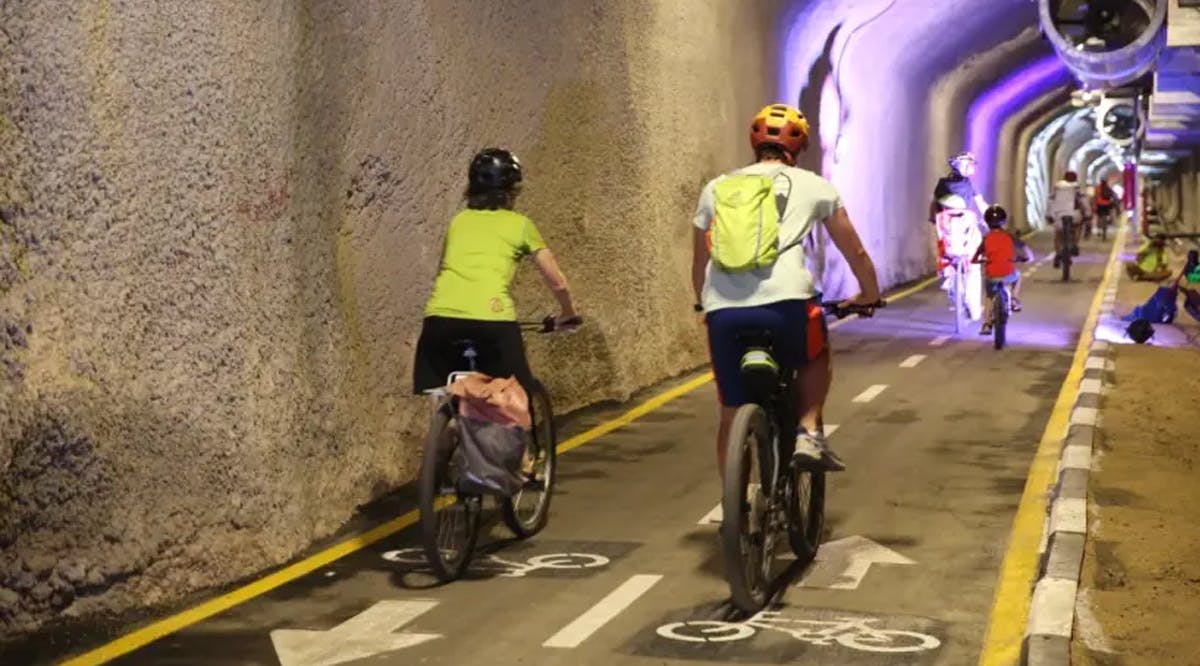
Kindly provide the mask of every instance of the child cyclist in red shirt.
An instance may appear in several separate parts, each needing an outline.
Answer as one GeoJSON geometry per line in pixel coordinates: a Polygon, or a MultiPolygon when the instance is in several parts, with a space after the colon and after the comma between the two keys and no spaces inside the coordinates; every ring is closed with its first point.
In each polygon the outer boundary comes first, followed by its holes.
{"type": "Polygon", "coordinates": [[[984,219],[990,231],[984,238],[974,256],[973,261],[977,262],[982,260],[985,264],[984,275],[988,298],[985,305],[985,318],[980,335],[991,335],[993,325],[992,298],[998,285],[1004,284],[1012,286],[1012,311],[1020,311],[1021,307],[1019,296],[1021,276],[1013,264],[1018,260],[1018,250],[1021,254],[1021,261],[1032,261],[1033,254],[1029,247],[1004,229],[1007,219],[1007,214],[1004,208],[998,205],[992,205],[984,212],[984,219]]]}

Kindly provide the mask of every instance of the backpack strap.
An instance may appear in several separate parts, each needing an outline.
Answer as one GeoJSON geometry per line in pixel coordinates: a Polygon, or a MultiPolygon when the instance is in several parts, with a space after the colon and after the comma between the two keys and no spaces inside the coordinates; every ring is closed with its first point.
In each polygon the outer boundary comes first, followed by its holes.
{"type": "MultiPolygon", "coordinates": [[[[773,180],[777,179],[782,176],[788,183],[788,190],[786,195],[776,195],[776,203],[779,211],[780,225],[782,226],[787,205],[793,192],[794,187],[794,183],[786,172],[787,167],[783,167],[773,176],[773,180]]],[[[805,239],[803,233],[800,237],[785,245],[781,246],[778,252],[779,255],[792,248],[801,245],[805,239]]]]}

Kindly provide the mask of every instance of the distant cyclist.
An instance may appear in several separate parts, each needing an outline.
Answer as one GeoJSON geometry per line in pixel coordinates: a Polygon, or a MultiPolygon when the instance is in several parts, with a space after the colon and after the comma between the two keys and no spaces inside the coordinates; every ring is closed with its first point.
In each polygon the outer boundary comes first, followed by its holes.
{"type": "Polygon", "coordinates": [[[445,239],[439,271],[425,309],[425,317],[415,353],[413,376],[415,394],[445,385],[449,373],[466,369],[455,341],[473,339],[479,348],[478,370],[494,377],[516,377],[527,391],[534,385],[509,288],[521,259],[530,256],[561,306],[561,313],[556,323],[565,327],[577,325],[579,320],[566,279],[531,219],[512,210],[522,182],[522,167],[516,156],[505,149],[489,148],[476,154],[469,165],[465,209],[451,219],[445,239]]]}
{"type": "Polygon", "coordinates": [[[1054,264],[1056,268],[1060,266],[1064,248],[1070,248],[1073,257],[1078,255],[1078,246],[1083,217],[1083,203],[1077,175],[1074,171],[1066,171],[1063,180],[1059,181],[1052,187],[1048,201],[1047,216],[1049,223],[1055,227],[1055,236],[1054,243],[1055,253],[1054,264]],[[1072,228],[1072,236],[1069,243],[1064,243],[1064,229],[1068,222],[1072,228]]]}
{"type": "Polygon", "coordinates": [[[1111,186],[1109,178],[1102,178],[1094,188],[1092,200],[1096,217],[1104,220],[1104,224],[1108,225],[1119,211],[1119,200],[1115,191],[1111,186]]]}
{"type": "Polygon", "coordinates": [[[1007,222],[1007,211],[999,205],[992,205],[985,211],[984,218],[990,230],[974,254],[974,261],[985,261],[984,272],[986,280],[988,299],[985,306],[985,321],[980,331],[981,335],[988,335],[992,332],[994,317],[992,297],[1000,284],[1011,286],[1011,307],[1013,311],[1021,311],[1021,304],[1019,297],[1021,282],[1021,275],[1014,265],[1019,253],[1023,261],[1031,261],[1033,257],[1032,250],[1023,242],[1004,229],[1007,222]]]}
{"type": "Polygon", "coordinates": [[[752,121],[749,137],[757,162],[712,180],[703,188],[694,217],[692,279],[698,310],[705,311],[710,352],[721,406],[717,447],[719,470],[724,474],[726,440],[735,411],[752,400],[739,372],[744,350],[736,335],[748,327],[774,330],[777,360],[787,371],[796,370],[798,425],[794,458],[801,464],[833,471],[846,469],[843,462],[830,450],[820,426],[822,410],[832,377],[826,326],[818,288],[806,264],[803,243],[819,221],[846,260],[862,291],[847,303],[867,306],[880,301],[875,269],[832,183],[814,173],[795,167],[796,157],[807,147],[809,127],[805,117],[794,107],[776,103],[761,110],[752,121]],[[777,221],[778,243],[764,246],[756,241],[761,215],[777,221]],[[741,265],[730,256],[735,248],[749,248],[749,264],[741,265]],[[740,215],[751,200],[763,204],[750,215],[740,215]],[[727,232],[734,238],[730,245],[721,240],[727,232]],[[754,228],[737,227],[739,219],[754,228]]]}
{"type": "Polygon", "coordinates": [[[961,196],[950,194],[942,197],[938,202],[941,209],[936,216],[935,227],[938,240],[939,265],[943,278],[942,289],[947,292],[952,310],[958,308],[959,298],[956,289],[960,287],[963,291],[961,302],[965,305],[969,318],[973,321],[980,321],[982,314],[982,275],[980,267],[970,261],[984,236],[980,230],[980,221],[961,196]],[[959,282],[960,269],[963,280],[959,282]]]}
{"type": "Polygon", "coordinates": [[[981,232],[985,231],[982,225],[983,210],[988,206],[982,195],[978,194],[971,179],[976,172],[976,158],[971,152],[961,152],[949,158],[950,173],[939,179],[935,187],[930,207],[929,222],[935,222],[936,214],[945,208],[939,203],[947,196],[954,195],[960,197],[979,222],[981,232]]]}

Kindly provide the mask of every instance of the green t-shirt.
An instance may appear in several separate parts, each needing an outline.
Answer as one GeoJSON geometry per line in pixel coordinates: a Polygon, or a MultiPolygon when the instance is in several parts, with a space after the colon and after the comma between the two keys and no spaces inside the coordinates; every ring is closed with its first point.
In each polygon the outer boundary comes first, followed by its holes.
{"type": "Polygon", "coordinates": [[[425,315],[491,321],[516,321],[516,314],[509,288],[520,259],[547,247],[533,222],[523,215],[507,210],[478,210],[468,209],[459,213],[451,220],[445,242],[440,270],[425,310],[425,315]]]}

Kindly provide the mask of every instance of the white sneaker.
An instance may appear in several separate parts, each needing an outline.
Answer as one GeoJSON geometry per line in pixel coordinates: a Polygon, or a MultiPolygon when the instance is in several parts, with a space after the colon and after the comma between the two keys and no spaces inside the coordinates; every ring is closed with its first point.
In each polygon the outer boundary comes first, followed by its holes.
{"type": "Polygon", "coordinates": [[[793,462],[799,466],[809,468],[816,467],[825,471],[844,471],[846,467],[843,461],[834,453],[828,447],[825,437],[806,432],[799,432],[796,438],[793,462]]]}

